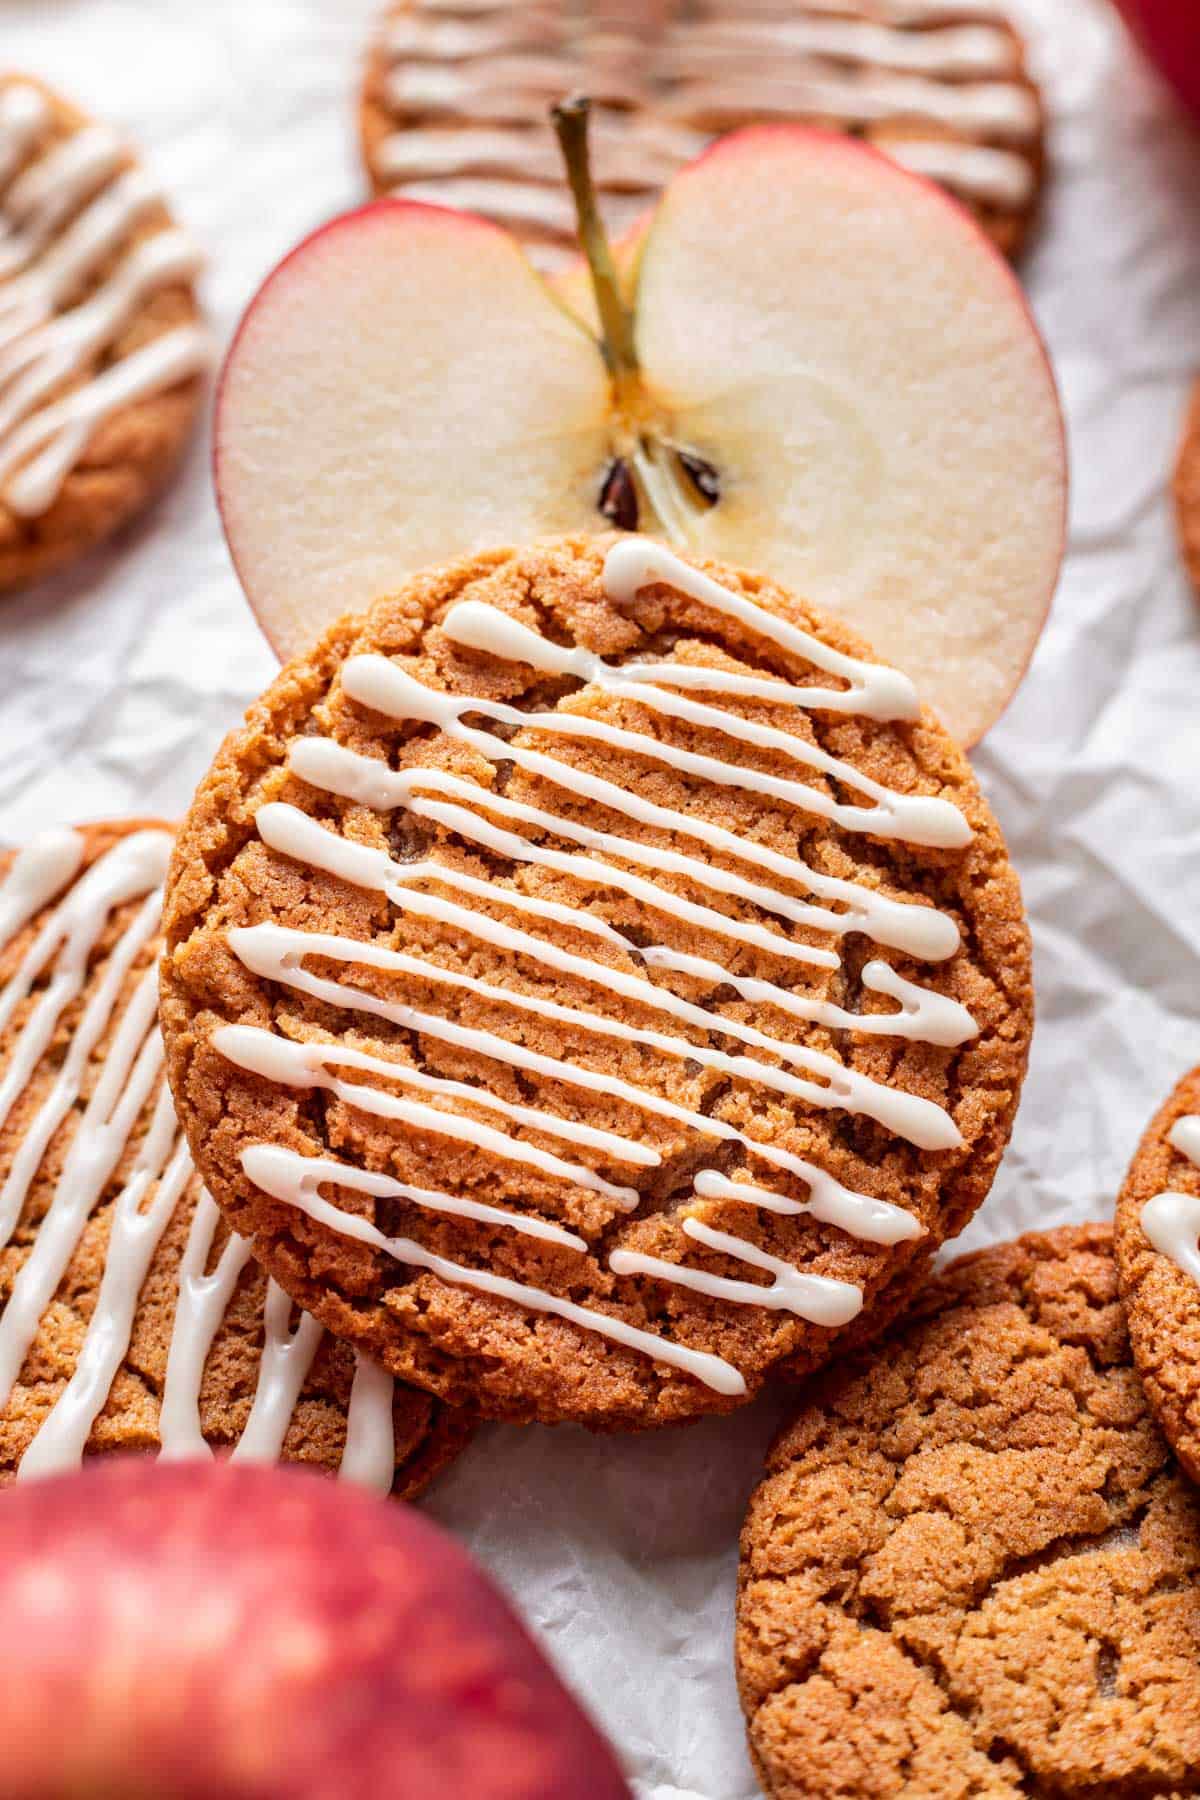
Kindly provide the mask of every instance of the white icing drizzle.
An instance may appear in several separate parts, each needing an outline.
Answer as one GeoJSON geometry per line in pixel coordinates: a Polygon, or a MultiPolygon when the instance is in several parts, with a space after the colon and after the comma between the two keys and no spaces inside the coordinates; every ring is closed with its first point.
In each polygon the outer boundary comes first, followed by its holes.
{"type": "Polygon", "coordinates": [[[386,68],[382,94],[397,124],[371,151],[376,177],[419,199],[480,211],[536,237],[542,262],[574,248],[575,220],[543,118],[547,102],[574,86],[596,98],[594,161],[597,184],[614,227],[629,202],[634,217],[678,168],[698,154],[713,133],[767,118],[805,118],[871,134],[894,159],[978,203],[1017,210],[1030,203],[1036,179],[1031,154],[1041,129],[1039,105],[1022,71],[1019,47],[1001,12],[987,0],[960,6],[820,0],[767,13],[747,7],[725,18],[697,18],[635,32],[617,22],[574,21],[566,32],[559,14],[489,5],[449,11],[426,2],[388,21],[379,38],[386,68]]]}
{"type": "MultiPolygon", "coordinates": [[[[668,848],[649,846],[507,798],[442,770],[418,768],[395,772],[380,761],[315,736],[295,741],[289,752],[289,767],[309,784],[382,811],[403,807],[420,817],[451,826],[463,837],[517,858],[619,886],[635,897],[650,899],[646,889],[613,863],[562,857],[508,833],[497,833],[463,807],[441,805],[424,797],[423,790],[452,795],[510,820],[531,825],[627,861],[676,874],[807,927],[840,936],[852,931],[930,962],[944,961],[956,952],[961,938],[955,921],[931,907],[897,902],[861,884],[820,874],[803,863],[688,814],[651,803],[599,777],[576,770],[571,784],[586,798],[641,823],[689,837],[715,851],[755,865],[822,898],[846,906],[843,913],[802,903],[781,891],[668,848]]],[[[835,954],[721,915],[726,935],[825,969],[838,966],[835,954]]],[[[560,766],[519,746],[491,744],[492,760],[510,759],[561,784],[560,766]]],[[[678,916],[699,924],[711,923],[710,911],[680,900],[678,916]]]]}
{"type": "MultiPolygon", "coordinates": [[[[725,1013],[717,1015],[628,967],[578,952],[492,915],[495,907],[573,929],[632,962],[732,990],[747,1001],[834,1029],[958,1047],[978,1029],[961,1003],[911,982],[880,959],[864,965],[862,986],[897,1002],[895,1011],[863,1015],[663,944],[644,948],[587,910],[496,883],[431,857],[407,863],[328,828],[291,803],[269,802],[255,816],[260,840],[285,857],[387,898],[394,907],[512,956],[617,995],[699,1031],[702,1042],[507,986],[397,949],[267,923],[230,930],[227,942],[248,971],[336,1007],[373,1016],[502,1063],[616,1099],[743,1148],[807,1184],[803,1201],[706,1168],[696,1174],[682,1236],[772,1277],[765,1286],[622,1248],[608,1256],[610,1272],[677,1284],[730,1303],[786,1310],[831,1329],[847,1324],[863,1304],[857,1286],[807,1274],[701,1218],[705,1202],[740,1202],[779,1214],[807,1214],[868,1243],[895,1244],[920,1235],[920,1224],[900,1208],[851,1191],[815,1165],[618,1077],[537,1052],[507,1037],[307,970],[306,958],[376,970],[641,1047],[819,1106],[851,1110],[928,1151],[959,1146],[957,1125],[936,1103],[872,1080],[834,1058],[725,1013]],[[713,1029],[771,1057],[771,1061],[714,1048],[713,1029]],[[428,890],[437,884],[483,904],[471,907],[428,890]]],[[[653,545],[625,538],[607,556],[604,586],[619,601],[662,581],[847,684],[831,690],[676,663],[611,664],[580,648],[563,649],[491,606],[461,602],[442,621],[447,636],[464,647],[629,697],[671,718],[805,761],[872,798],[899,835],[953,849],[970,841],[970,826],[954,806],[938,797],[897,795],[790,734],[680,695],[679,689],[703,689],[787,708],[827,709],[885,719],[920,716],[912,686],[878,667],[836,652],[653,545]]],[[[665,917],[829,969],[839,958],[681,898],[663,885],[593,856],[553,850],[481,819],[476,806],[655,869],[681,873],[832,934],[868,927],[944,959],[958,943],[957,927],[932,909],[890,902],[851,882],[822,893],[818,876],[791,858],[777,857],[785,878],[851,906],[845,915],[794,901],[778,890],[654,849],[509,799],[439,770],[400,771],[323,738],[301,738],[290,746],[289,767],[307,783],[381,811],[400,805],[506,857],[543,866],[595,888],[617,886],[665,917]],[[474,803],[471,808],[428,800],[426,789],[474,803]]],[[[284,1085],[327,1088],[347,1107],[446,1136],[606,1197],[617,1210],[636,1210],[639,1191],[615,1185],[591,1169],[453,1109],[455,1102],[494,1109],[517,1125],[613,1153],[615,1135],[496,1097],[347,1045],[293,1041],[260,1029],[230,1025],[214,1033],[214,1048],[247,1072],[284,1085]],[[446,1104],[431,1105],[337,1073],[347,1069],[423,1090],[446,1104]]],[[[722,784],[736,783],[811,810],[812,791],[792,782],[758,790],[768,777],[694,752],[678,763],[671,743],[567,713],[532,713],[426,687],[383,656],[352,657],[342,668],[344,692],[390,717],[434,724],[495,760],[513,761],[572,793],[663,829],[688,831],[695,821],[601,783],[562,761],[467,726],[470,714],[549,733],[587,723],[608,744],[722,784]]],[[[586,1253],[586,1242],[543,1221],[417,1188],[327,1157],[307,1158],[276,1144],[256,1144],[242,1155],[246,1175],[270,1194],[418,1269],[570,1319],[730,1391],[728,1365],[681,1360],[680,1347],[642,1332],[620,1337],[608,1316],[441,1257],[334,1207],[318,1193],[323,1183],[496,1223],[586,1253]]],[[[747,861],[759,847],[726,832],[714,847],[747,861]]],[[[635,1161],[636,1138],[616,1138],[617,1160],[635,1161]]],[[[839,807],[843,828],[858,829],[857,808],[839,807]]]]}
{"type": "MultiPolygon", "coordinates": [[[[348,1011],[357,1011],[388,1020],[420,1034],[588,1092],[612,1096],[642,1110],[672,1120],[696,1132],[732,1143],[811,1184],[821,1173],[804,1159],[750,1136],[721,1119],[690,1110],[653,1092],[612,1076],[529,1049],[489,1031],[472,1028],[399,1002],[387,1001],[356,986],[316,976],[302,967],[307,955],[392,971],[391,953],[328,934],[301,932],[266,924],[230,931],[228,944],[248,971],[348,1011]]],[[[904,1225],[893,1240],[920,1235],[915,1221],[898,1207],[890,1209],[904,1225]]],[[[587,1141],[573,1120],[564,1124],[576,1142],[587,1141]]],[[[630,1146],[625,1159],[633,1160],[630,1146]]]]}
{"type": "Polygon", "coordinates": [[[341,1461],[342,1477],[373,1491],[387,1493],[394,1478],[396,1455],[393,1410],[394,1378],[371,1358],[357,1352],[348,1412],[346,1438],[341,1461]]]}
{"type": "Polygon", "coordinates": [[[193,1171],[185,1140],[178,1136],[168,1089],[164,1085],[133,1176],[123,1189],[114,1210],[101,1285],[75,1369],[18,1466],[18,1479],[23,1480],[79,1465],[95,1421],[108,1396],[131,1339],[136,1303],[156,1248],[193,1171]],[[143,1203],[153,1184],[158,1183],[150,1205],[143,1210],[143,1203]]]}
{"type": "Polygon", "coordinates": [[[85,126],[22,168],[26,158],[52,125],[49,104],[33,87],[19,83],[0,92],[0,500],[20,516],[37,517],[51,506],[97,427],[126,405],[152,396],[198,373],[208,361],[208,338],[197,325],[180,325],[79,382],[88,365],[110,352],[147,301],[158,291],[193,279],[200,266],[198,254],[184,234],[167,226],[118,254],[159,203],[159,193],[140,169],[127,168],[120,140],[104,126],[85,126]],[[114,266],[84,300],[76,296],[114,256],[114,266]]]}
{"type": "Polygon", "coordinates": [[[462,722],[466,716],[480,716],[505,725],[602,743],[608,748],[629,752],[719,785],[778,800],[854,832],[928,847],[957,848],[969,840],[970,830],[959,810],[937,796],[898,794],[808,742],[722,710],[673,701],[652,689],[637,695],[639,702],[660,712],[703,721],[732,738],[777,751],[877,801],[873,807],[849,805],[812,786],[683,749],[643,733],[615,727],[600,719],[563,712],[524,712],[508,704],[433,690],[377,653],[351,657],[342,668],[342,688],[349,697],[394,719],[433,723],[447,734],[500,759],[495,738],[462,722]]]}
{"type": "Polygon", "coordinates": [[[922,139],[901,137],[890,140],[887,145],[888,156],[911,172],[941,183],[959,194],[986,204],[1018,210],[1032,201],[1035,182],[1034,170],[1027,161],[1009,151],[947,139],[922,139]]]}
{"type": "MultiPolygon", "coordinates": [[[[1172,1260],[1183,1271],[1200,1285],[1200,1194],[1167,1191],[1154,1196],[1144,1203],[1140,1216],[1143,1229],[1155,1249],[1172,1260]]],[[[1168,1135],[1168,1143],[1200,1171],[1200,1115],[1188,1115],[1177,1120],[1168,1135]]]]}
{"type": "Polygon", "coordinates": [[[77,873],[83,858],[83,842],[76,832],[51,830],[18,851],[0,888],[0,947],[10,943],[23,926],[48,904],[77,873]]]}
{"type": "Polygon", "coordinates": [[[370,1221],[343,1211],[321,1198],[318,1188],[326,1182],[357,1192],[376,1192],[369,1184],[376,1179],[367,1172],[330,1158],[308,1158],[281,1146],[264,1144],[247,1147],[242,1156],[244,1172],[263,1192],[302,1211],[317,1222],[379,1250],[407,1266],[431,1272],[446,1281],[504,1298],[534,1311],[552,1314],[688,1373],[724,1395],[745,1394],[745,1379],[726,1361],[632,1327],[624,1321],[537,1288],[518,1283],[485,1270],[469,1268],[432,1253],[408,1238],[389,1238],[370,1221]]]}
{"type": "MultiPolygon", "coordinates": [[[[157,971],[148,966],[118,1019],[121,992],[134,964],[155,939],[171,837],[163,831],[127,834],[91,865],[53,909],[0,995],[0,1029],[10,1028],[22,1005],[28,1008],[0,1084],[0,1126],[10,1117],[71,1008],[82,997],[91,958],[114,909],[141,897],[142,904],[115,944],[77,1022],[52,1087],[23,1132],[0,1197],[0,1241],[9,1242],[49,1145],[81,1095],[92,1060],[107,1038],[103,1067],[71,1141],[46,1214],[0,1315],[0,1406],[6,1401],[83,1232],[153,1095],[151,1116],[128,1177],[113,1207],[102,1277],[75,1367],[17,1468],[20,1481],[78,1466],[129,1347],[139,1296],[157,1248],[195,1173],[161,1073],[162,1049],[157,1029],[157,971]]],[[[200,1193],[182,1262],[160,1416],[161,1453],[169,1459],[212,1454],[200,1428],[199,1395],[206,1359],[251,1251],[245,1240],[231,1235],[211,1275],[205,1272],[218,1218],[214,1201],[200,1193]]],[[[288,1332],[289,1304],[275,1288],[268,1296],[258,1388],[238,1454],[259,1458],[277,1454],[323,1332],[306,1316],[294,1335],[288,1332]]],[[[85,843],[75,831],[49,831],[17,854],[0,886],[0,950],[79,874],[85,843]]],[[[387,1492],[394,1473],[392,1378],[359,1360],[352,1393],[353,1445],[349,1423],[343,1473],[387,1492]]]]}
{"type": "Polygon", "coordinates": [[[805,1275],[783,1260],[762,1251],[739,1237],[712,1229],[693,1217],[684,1218],[682,1228],[687,1236],[709,1248],[772,1274],[774,1280],[767,1286],[718,1277],[701,1270],[630,1250],[616,1250],[609,1256],[609,1268],[621,1277],[642,1274],[732,1303],[786,1310],[831,1330],[851,1322],[862,1308],[862,1292],[857,1286],[841,1281],[805,1275]]]}
{"type": "MultiPolygon", "coordinates": [[[[324,1088],[358,1109],[414,1128],[454,1138],[510,1160],[521,1162],[612,1199],[622,1210],[635,1210],[640,1199],[636,1190],[611,1184],[584,1165],[568,1161],[455,1112],[397,1098],[373,1087],[344,1081],[330,1073],[330,1066],[354,1067],[439,1091],[443,1087],[419,1072],[377,1057],[324,1044],[294,1043],[257,1028],[230,1025],[213,1034],[213,1046],[231,1062],[278,1084],[306,1088],[324,1088]]],[[[467,1203],[440,1194],[421,1201],[439,1209],[520,1229],[537,1223],[490,1208],[467,1208],[467,1203]]],[[[530,1108],[515,1108],[500,1102],[500,1108],[543,1126],[551,1116],[530,1108]]],[[[531,1233],[579,1248],[582,1241],[551,1226],[531,1233]]],[[[475,1099],[475,1091],[463,1084],[453,1084],[462,1098],[475,1099]]],[[[417,1190],[407,1190],[406,1198],[415,1198],[417,1190]]],[[[483,1103],[496,1106],[489,1095],[483,1103]]]]}
{"type": "Polygon", "coordinates": [[[256,1390],[249,1418],[233,1451],[232,1461],[275,1462],[282,1452],[284,1438],[323,1335],[322,1327],[310,1316],[299,1310],[294,1329],[292,1325],[293,1301],[273,1279],[268,1282],[264,1311],[264,1338],[256,1390]]]}
{"type": "MultiPolygon", "coordinates": [[[[819,1108],[846,1110],[874,1119],[919,1148],[933,1151],[956,1148],[962,1140],[953,1121],[937,1103],[890,1088],[843,1066],[831,1056],[772,1037],[729,1015],[719,1015],[721,1033],[772,1053],[820,1078],[812,1081],[741,1054],[729,1053],[679,1037],[447,970],[422,958],[365,946],[336,934],[284,934],[285,954],[296,954],[298,937],[309,953],[333,956],[469,992],[515,1010],[528,1012],[604,1036],[655,1048],[663,1054],[749,1080],[819,1108]]],[[[714,1029],[714,1015],[654,984],[579,958],[478,915],[466,915],[479,922],[471,934],[505,949],[524,951],[551,967],[582,975],[649,1006],[652,994],[661,1009],[706,1031],[714,1029]]],[[[241,960],[268,941],[248,934],[273,927],[239,928],[229,933],[229,942],[241,960]]],[[[326,868],[343,875],[351,860],[330,856],[326,868]]],[[[274,846],[281,849],[290,834],[274,834],[274,846]]],[[[326,835],[343,848],[358,849],[326,835]]]]}
{"type": "Polygon", "coordinates": [[[841,80],[833,74],[777,73],[769,87],[743,77],[716,77],[684,82],[677,90],[671,105],[687,115],[699,115],[714,126],[739,124],[756,110],[762,118],[809,116],[862,127],[912,120],[926,122],[964,133],[992,134],[1020,145],[1034,141],[1039,127],[1039,107],[1031,90],[1016,82],[947,83],[915,76],[880,71],[865,77],[841,80]]]}
{"type": "Polygon", "coordinates": [[[8,85],[0,91],[0,183],[7,182],[49,126],[51,117],[49,104],[37,89],[23,83],[8,85]]]}
{"type": "Polygon", "coordinates": [[[199,1401],[203,1372],[211,1347],[250,1255],[250,1242],[232,1233],[211,1273],[206,1270],[219,1219],[218,1207],[205,1189],[198,1198],[179,1270],[177,1299],[160,1410],[159,1433],[163,1460],[206,1459],[213,1455],[201,1428],[199,1401]]]}

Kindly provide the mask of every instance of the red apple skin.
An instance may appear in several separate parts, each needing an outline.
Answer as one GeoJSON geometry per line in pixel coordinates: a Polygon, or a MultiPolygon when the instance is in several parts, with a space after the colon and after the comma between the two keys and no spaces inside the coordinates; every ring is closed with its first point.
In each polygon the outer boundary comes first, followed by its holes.
{"type": "Polygon", "coordinates": [[[1200,121],[1200,11],[1193,0],[1116,0],[1119,8],[1133,33],[1196,119],[1200,121]]]}
{"type": "Polygon", "coordinates": [[[507,1603],[452,1539],[415,1512],[293,1469],[156,1464],[136,1459],[13,1490],[0,1505],[0,1613],[7,1651],[0,1691],[0,1791],[10,1800],[381,1800],[631,1800],[611,1750],[559,1680],[507,1603]]]}

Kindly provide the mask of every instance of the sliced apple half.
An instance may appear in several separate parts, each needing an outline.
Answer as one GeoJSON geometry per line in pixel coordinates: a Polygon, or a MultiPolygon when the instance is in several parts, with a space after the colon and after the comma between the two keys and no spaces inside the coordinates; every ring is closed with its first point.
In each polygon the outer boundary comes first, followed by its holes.
{"type": "Polygon", "coordinates": [[[507,233],[467,215],[388,200],[343,217],[306,240],[269,278],[247,312],[226,364],[216,411],[216,477],[220,509],[238,572],[269,639],[282,656],[298,651],[339,612],[359,608],[421,567],[491,544],[618,523],[772,575],[854,624],[885,656],[908,670],[951,730],[971,744],[993,723],[1021,677],[1051,601],[1064,541],[1066,471],[1061,415],[1046,353],[1014,277],[968,216],[938,189],[847,139],[792,126],[754,128],[725,138],[670,183],[619,280],[591,210],[578,111],[560,125],[579,205],[600,336],[545,285],[507,233]]]}

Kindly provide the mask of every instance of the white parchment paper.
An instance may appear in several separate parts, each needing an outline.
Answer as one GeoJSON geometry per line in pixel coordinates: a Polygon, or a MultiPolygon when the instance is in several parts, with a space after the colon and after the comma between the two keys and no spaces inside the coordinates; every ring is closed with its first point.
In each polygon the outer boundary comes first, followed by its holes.
{"type": "MultiPolygon", "coordinates": [[[[1135,57],[1104,0],[1014,0],[1051,106],[1053,174],[1040,238],[1023,271],[1064,391],[1075,484],[1070,550],[1055,610],[1024,686],[977,761],[1023,877],[1037,944],[1040,1020],[1014,1142],[989,1202],[966,1236],[972,1246],[1035,1226],[1106,1214],[1141,1129],[1178,1074],[1200,1058],[1200,614],[1180,570],[1166,490],[1189,374],[1200,366],[1200,141],[1135,57]]],[[[780,1404],[771,1400],[734,1418],[640,1439],[595,1440],[580,1432],[490,1428],[434,1492],[429,1510],[463,1537],[510,1591],[621,1749],[642,1800],[747,1800],[754,1794],[730,1667],[737,1526],[780,1404]]],[[[313,224],[364,197],[354,143],[353,94],[374,0],[1,0],[0,61],[40,73],[135,135],[211,263],[204,287],[221,346],[261,276],[313,224]]],[[[167,499],[113,551],[31,596],[0,603],[0,841],[17,841],[48,822],[136,812],[179,815],[220,738],[275,667],[231,575],[211,498],[203,438],[167,499]]]]}

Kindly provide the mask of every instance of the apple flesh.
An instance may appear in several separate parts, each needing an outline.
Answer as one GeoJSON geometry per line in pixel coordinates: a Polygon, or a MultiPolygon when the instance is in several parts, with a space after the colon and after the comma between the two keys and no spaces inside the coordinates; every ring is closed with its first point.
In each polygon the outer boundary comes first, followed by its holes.
{"type": "Polygon", "coordinates": [[[1116,0],[1133,33],[1194,116],[1200,121],[1200,10],[1193,0],[1116,0]]]}
{"type": "Polygon", "coordinates": [[[359,609],[421,568],[473,550],[553,533],[633,526],[714,558],[764,570],[855,625],[881,654],[908,670],[949,728],[969,744],[996,718],[1019,681],[1048,609],[1063,549],[1066,479],[1061,413],[1043,346],[1011,271],[967,214],[940,190],[842,136],[782,125],[730,134],[673,179],[627,256],[618,285],[629,312],[629,352],[617,355],[539,279],[509,235],[471,216],[392,200],[367,207],[315,233],[276,270],[251,305],[224,368],[216,414],[216,489],[237,572],[269,639],[283,657],[297,652],[341,612],[359,609]]]}
{"type": "Polygon", "coordinates": [[[0,1695],[5,1800],[332,1800],[631,1800],[613,1756],[498,1593],[451,1539],[413,1511],[295,1470],[175,1466],[130,1460],[13,1491],[0,1509],[0,1611],[10,1652],[0,1695]]]}

